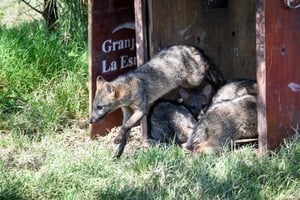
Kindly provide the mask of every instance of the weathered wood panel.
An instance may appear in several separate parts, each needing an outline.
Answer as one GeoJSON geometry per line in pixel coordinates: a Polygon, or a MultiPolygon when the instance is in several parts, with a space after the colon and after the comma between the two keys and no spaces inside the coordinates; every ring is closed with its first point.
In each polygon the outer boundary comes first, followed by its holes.
{"type": "MultiPolygon", "coordinates": [[[[103,0],[99,1],[95,0],[90,0],[89,3],[89,92],[90,112],[92,108],[92,101],[93,101],[96,88],[96,76],[101,75],[107,80],[111,80],[115,78],[119,75],[135,68],[136,64],[135,37],[135,33],[134,0],[103,0]]],[[[121,124],[122,118],[122,113],[118,110],[108,115],[98,123],[92,124],[90,127],[90,133],[91,137],[95,137],[97,135],[104,135],[111,128],[121,124]]]]}
{"type": "Polygon", "coordinates": [[[214,61],[224,74],[225,78],[230,79],[237,77],[246,77],[256,79],[256,53],[255,42],[256,38],[255,25],[255,10],[256,0],[251,0],[247,1],[233,0],[228,1],[228,8],[212,11],[203,11],[202,5],[202,1],[196,0],[174,0],[171,2],[167,0],[148,0],[149,22],[149,44],[150,56],[164,47],[176,44],[189,44],[197,46],[204,50],[214,61]]]}
{"type": "Polygon", "coordinates": [[[267,124],[268,128],[267,139],[267,144],[269,149],[273,149],[279,145],[283,141],[282,139],[289,136],[293,133],[292,127],[297,128],[300,123],[300,91],[294,88],[293,89],[293,84],[300,84],[300,12],[300,8],[294,10],[287,8],[283,1],[271,1],[265,0],[265,34],[266,68],[266,90],[267,112],[267,124]]]}

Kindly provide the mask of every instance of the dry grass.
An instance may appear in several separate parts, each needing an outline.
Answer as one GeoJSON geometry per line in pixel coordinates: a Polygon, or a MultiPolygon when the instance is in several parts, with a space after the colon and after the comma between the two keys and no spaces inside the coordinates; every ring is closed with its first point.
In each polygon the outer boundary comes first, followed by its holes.
{"type": "MultiPolygon", "coordinates": [[[[10,27],[19,23],[26,22],[42,18],[42,16],[36,12],[31,9],[23,3],[20,3],[19,0],[1,0],[0,3],[0,24],[2,24],[10,27]]],[[[30,2],[39,9],[41,9],[42,5],[41,6],[41,1],[35,0],[31,0],[30,2]]]]}
{"type": "MultiPolygon", "coordinates": [[[[144,148],[142,143],[141,138],[142,135],[140,126],[135,126],[137,127],[132,128],[130,132],[127,144],[124,151],[124,156],[129,155],[131,155],[135,153],[139,150],[144,148]]],[[[102,145],[113,151],[114,151],[117,149],[117,145],[113,143],[114,138],[117,136],[120,129],[120,127],[116,127],[112,129],[109,134],[105,136],[101,136],[96,139],[99,141],[99,145],[102,145]]]]}

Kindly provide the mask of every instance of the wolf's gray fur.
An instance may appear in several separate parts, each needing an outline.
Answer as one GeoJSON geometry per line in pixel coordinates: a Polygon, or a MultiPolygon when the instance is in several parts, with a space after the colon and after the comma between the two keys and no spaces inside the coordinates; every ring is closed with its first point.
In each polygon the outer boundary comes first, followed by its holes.
{"type": "Polygon", "coordinates": [[[149,111],[151,105],[158,99],[170,91],[179,87],[185,88],[189,88],[197,86],[202,82],[205,76],[213,85],[222,85],[224,80],[222,76],[219,72],[203,53],[194,47],[185,45],[176,45],[163,50],[146,63],[129,73],[120,76],[111,82],[107,82],[101,77],[97,77],[97,88],[94,100],[90,119],[90,123],[94,123],[100,120],[107,114],[121,107],[123,114],[123,123],[119,134],[115,139],[115,143],[121,143],[116,156],[119,157],[122,153],[126,144],[128,131],[149,111]]]}
{"type": "Polygon", "coordinates": [[[191,89],[179,89],[180,99],[179,101],[181,104],[169,101],[160,100],[153,105],[148,115],[149,129],[148,129],[151,141],[156,142],[161,142],[168,143],[173,142],[177,144],[181,144],[186,142],[188,137],[190,136],[194,127],[196,123],[196,118],[200,112],[204,112],[207,108],[211,100],[212,96],[212,91],[213,89],[211,85],[206,83],[203,86],[203,82],[201,85],[191,89]]]}
{"type": "Polygon", "coordinates": [[[219,102],[231,100],[235,98],[243,96],[248,94],[251,95],[257,95],[257,84],[255,80],[245,79],[237,79],[233,81],[226,84],[218,90],[216,94],[214,95],[212,100],[212,104],[219,103],[219,102]]]}
{"type": "Polygon", "coordinates": [[[196,123],[195,119],[188,109],[184,106],[173,102],[167,101],[159,101],[155,103],[148,116],[149,126],[149,133],[150,139],[163,143],[171,143],[173,142],[177,144],[181,144],[186,142],[188,137],[190,136],[196,123]]]}

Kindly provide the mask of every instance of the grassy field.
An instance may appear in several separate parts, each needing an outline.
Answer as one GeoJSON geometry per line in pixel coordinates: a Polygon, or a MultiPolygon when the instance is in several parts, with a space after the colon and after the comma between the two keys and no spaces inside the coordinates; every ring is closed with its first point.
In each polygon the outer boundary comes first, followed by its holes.
{"type": "Polygon", "coordinates": [[[154,146],[146,149],[140,148],[138,129],[131,140],[124,155],[119,161],[112,158],[116,146],[112,145],[112,138],[117,133],[117,129],[107,136],[93,141],[89,139],[86,121],[88,117],[87,60],[87,46],[75,41],[64,45],[57,35],[45,32],[39,22],[31,22],[12,27],[0,26],[0,181],[0,199],[300,199],[300,141],[299,136],[287,142],[275,153],[270,153],[260,158],[256,156],[252,147],[246,147],[234,152],[225,152],[218,155],[193,155],[185,153],[178,146],[154,146]]]}

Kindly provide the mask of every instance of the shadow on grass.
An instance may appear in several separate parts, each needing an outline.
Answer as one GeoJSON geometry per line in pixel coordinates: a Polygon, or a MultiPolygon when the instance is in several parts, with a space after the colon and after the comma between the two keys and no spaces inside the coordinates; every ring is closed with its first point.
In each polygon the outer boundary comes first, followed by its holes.
{"type": "Polygon", "coordinates": [[[141,199],[145,200],[149,199],[153,199],[153,198],[152,194],[147,193],[142,190],[142,188],[124,188],[126,189],[118,190],[119,191],[113,190],[109,190],[101,192],[100,192],[96,195],[96,199],[141,199]]]}
{"type": "MultiPolygon", "coordinates": [[[[294,195],[298,193],[290,188],[296,188],[299,184],[299,171],[300,153],[299,145],[295,145],[292,150],[282,149],[271,157],[267,155],[262,158],[251,155],[244,156],[244,154],[234,155],[218,156],[207,159],[204,157],[199,156],[199,160],[195,160],[193,164],[187,168],[180,169],[178,174],[178,169],[171,166],[164,166],[163,175],[170,178],[161,183],[159,178],[151,177],[143,182],[137,182],[134,186],[130,185],[126,186],[126,183],[122,183],[118,180],[112,182],[106,187],[96,192],[97,199],[170,199],[175,197],[179,199],[185,198],[190,199],[262,199],[275,198],[281,195],[292,194],[291,198],[300,198],[294,195]]],[[[160,177],[160,174],[155,175],[160,177]]],[[[150,165],[149,168],[152,169],[150,165]]]]}
{"type": "Polygon", "coordinates": [[[7,184],[6,184],[0,188],[0,200],[10,200],[8,199],[15,200],[21,200],[26,199],[20,194],[22,193],[21,188],[19,184],[13,183],[12,182],[7,184]]]}

